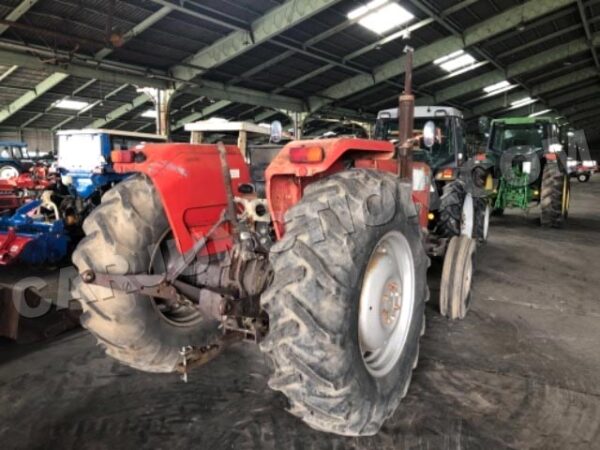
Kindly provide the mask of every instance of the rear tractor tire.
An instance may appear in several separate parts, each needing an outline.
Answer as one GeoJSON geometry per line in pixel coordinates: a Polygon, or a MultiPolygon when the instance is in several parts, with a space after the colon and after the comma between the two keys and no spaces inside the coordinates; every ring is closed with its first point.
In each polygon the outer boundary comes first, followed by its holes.
{"type": "MultiPolygon", "coordinates": [[[[164,312],[150,296],[114,290],[91,284],[84,284],[79,278],[74,287],[73,296],[81,303],[83,311],[81,322],[97,339],[108,355],[133,368],[149,372],[173,372],[181,361],[181,348],[189,346],[198,347],[214,343],[221,334],[217,321],[202,319],[194,308],[181,307],[176,311],[164,312]]],[[[104,273],[109,269],[116,274],[143,273],[149,271],[154,247],[161,242],[169,226],[159,196],[151,182],[147,178],[140,176],[123,181],[105,194],[100,205],[86,219],[83,226],[86,237],[81,241],[73,255],[73,262],[81,273],[87,270],[104,273]]]]}
{"type": "Polygon", "coordinates": [[[442,275],[440,287],[440,298],[439,305],[441,315],[453,320],[464,319],[471,305],[472,294],[471,293],[472,281],[475,268],[476,241],[463,236],[451,238],[447,249],[443,265],[442,275]]]}
{"type": "Polygon", "coordinates": [[[396,409],[407,392],[413,369],[417,363],[420,337],[424,329],[424,306],[429,294],[426,282],[428,260],[421,242],[416,210],[411,198],[411,186],[401,183],[391,174],[366,170],[348,170],[308,185],[303,199],[286,213],[286,235],[272,248],[271,259],[275,279],[262,297],[262,305],[269,315],[270,331],[260,347],[273,363],[274,371],[268,386],[284,393],[290,401],[290,411],[315,429],[350,436],[373,435],[396,409]]]}
{"type": "Polygon", "coordinates": [[[543,169],[540,201],[541,211],[540,222],[543,227],[549,227],[560,228],[564,225],[568,216],[568,212],[570,203],[570,179],[568,175],[562,173],[559,168],[558,163],[552,161],[548,161],[543,169]]]}

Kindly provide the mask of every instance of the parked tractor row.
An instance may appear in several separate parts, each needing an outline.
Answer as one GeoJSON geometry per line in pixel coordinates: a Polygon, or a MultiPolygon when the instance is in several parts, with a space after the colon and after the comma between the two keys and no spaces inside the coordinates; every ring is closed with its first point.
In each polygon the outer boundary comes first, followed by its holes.
{"type": "Polygon", "coordinates": [[[477,246],[487,240],[491,213],[539,204],[541,226],[562,226],[569,216],[570,176],[554,120],[543,118],[509,118],[492,121],[488,149],[475,153],[467,151],[463,113],[454,108],[433,106],[415,107],[411,85],[412,55],[407,52],[407,83],[398,107],[379,113],[374,140],[346,136],[280,142],[281,130],[240,122],[200,122],[186,126],[192,143],[175,144],[152,135],[101,130],[59,132],[56,170],[40,166],[4,182],[5,201],[17,210],[0,218],[0,265],[16,261],[32,264],[57,263],[76,245],[72,260],[80,273],[72,294],[83,305],[82,325],[93,334],[109,356],[133,368],[150,372],[179,372],[185,379],[192,368],[206,363],[235,341],[257,342],[273,367],[268,385],[288,397],[291,412],[316,429],[349,436],[375,435],[406,394],[419,357],[419,341],[425,330],[425,304],[431,297],[426,277],[431,258],[443,262],[439,300],[440,314],[450,319],[464,319],[469,309],[477,246]],[[222,141],[234,133],[234,141],[222,141]],[[209,136],[219,134],[216,144],[209,136]]]}

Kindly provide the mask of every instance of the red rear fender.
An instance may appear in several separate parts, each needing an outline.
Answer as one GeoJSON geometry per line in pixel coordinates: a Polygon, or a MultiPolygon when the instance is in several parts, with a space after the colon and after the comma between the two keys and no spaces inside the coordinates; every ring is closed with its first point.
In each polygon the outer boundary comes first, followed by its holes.
{"type": "MultiPolygon", "coordinates": [[[[184,252],[192,248],[193,244],[209,231],[219,219],[227,204],[227,197],[221,169],[219,154],[216,145],[170,144],[149,144],[134,150],[146,156],[144,162],[122,163],[115,163],[115,170],[120,173],[137,172],[147,175],[152,181],[160,196],[179,251],[184,252]]],[[[238,187],[242,184],[251,182],[248,168],[237,146],[226,146],[228,163],[232,181],[233,195],[239,195],[238,187]]],[[[225,224],[215,232],[207,249],[209,253],[223,252],[232,246],[229,224],[225,224]]]]}
{"type": "MultiPolygon", "coordinates": [[[[273,220],[276,233],[279,239],[284,233],[284,216],[287,210],[297,203],[302,197],[304,188],[309,184],[330,174],[344,170],[347,166],[346,162],[354,162],[357,168],[360,161],[364,161],[373,168],[382,170],[397,171],[397,166],[393,160],[394,149],[393,144],[387,141],[345,138],[304,141],[295,141],[286,145],[268,167],[266,172],[267,194],[271,216],[273,220]],[[290,149],[301,148],[321,147],[323,151],[323,160],[319,162],[305,163],[298,163],[290,161],[290,149]]],[[[368,167],[363,164],[361,167],[368,167]]]]}

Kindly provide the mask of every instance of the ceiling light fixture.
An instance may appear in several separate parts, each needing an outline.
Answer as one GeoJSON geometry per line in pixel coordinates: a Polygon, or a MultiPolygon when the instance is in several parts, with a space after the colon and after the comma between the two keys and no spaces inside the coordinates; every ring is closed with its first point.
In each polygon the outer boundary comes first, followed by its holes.
{"type": "Polygon", "coordinates": [[[141,117],[155,119],[157,118],[157,111],[152,109],[150,109],[141,114],[141,117]]]}
{"type": "Polygon", "coordinates": [[[551,112],[553,110],[549,109],[546,109],[544,110],[530,114],[529,116],[530,118],[542,116],[551,112]]]}
{"type": "Polygon", "coordinates": [[[463,50],[459,50],[443,57],[439,58],[434,61],[434,64],[437,65],[447,72],[452,73],[459,70],[466,71],[477,62],[474,57],[467,53],[463,50]]]}
{"type": "Polygon", "coordinates": [[[537,99],[533,99],[530,97],[527,97],[520,99],[511,103],[511,109],[515,109],[532,104],[538,101],[537,99]]]}
{"type": "Polygon", "coordinates": [[[382,34],[392,29],[400,26],[408,22],[415,16],[399,5],[388,0],[373,0],[365,5],[350,11],[347,16],[349,20],[357,20],[360,25],[378,34],[382,34]]]}
{"type": "Polygon", "coordinates": [[[52,107],[63,109],[73,110],[80,111],[89,106],[89,102],[66,99],[62,99],[54,103],[52,107]]]}

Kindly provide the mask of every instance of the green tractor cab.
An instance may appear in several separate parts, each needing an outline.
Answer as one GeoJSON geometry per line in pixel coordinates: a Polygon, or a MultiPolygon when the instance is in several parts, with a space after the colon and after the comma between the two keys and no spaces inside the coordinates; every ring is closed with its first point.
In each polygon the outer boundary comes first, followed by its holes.
{"type": "Polygon", "coordinates": [[[533,205],[540,205],[541,212],[540,221],[542,226],[561,227],[564,223],[568,215],[570,195],[570,184],[566,161],[567,156],[560,142],[560,128],[555,119],[548,117],[513,117],[492,120],[485,164],[490,176],[494,178],[494,189],[492,199],[495,215],[501,215],[507,207],[527,210],[533,205]]]}

